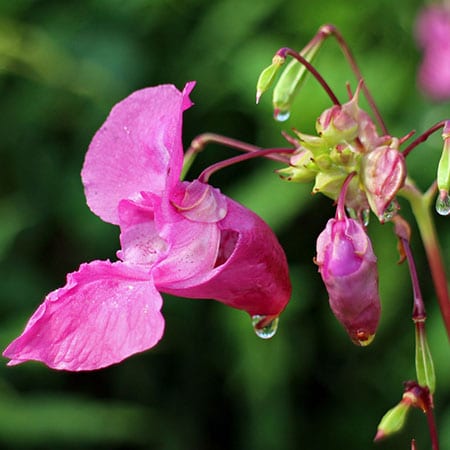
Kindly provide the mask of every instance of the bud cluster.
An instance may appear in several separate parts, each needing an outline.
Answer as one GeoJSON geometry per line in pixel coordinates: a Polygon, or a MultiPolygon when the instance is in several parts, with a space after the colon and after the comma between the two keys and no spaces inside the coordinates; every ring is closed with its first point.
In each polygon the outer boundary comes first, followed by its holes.
{"type": "Polygon", "coordinates": [[[358,102],[359,88],[350,101],[342,105],[334,105],[322,113],[316,123],[317,137],[295,131],[296,152],[291,156],[289,167],[278,170],[279,175],[287,181],[302,182],[314,181],[313,193],[319,192],[337,201],[344,179],[354,171],[356,176],[350,185],[346,200],[346,206],[356,212],[357,216],[361,216],[370,209],[383,222],[390,219],[397,208],[394,197],[403,186],[406,176],[406,168],[404,158],[399,149],[399,140],[388,135],[380,136],[373,121],[367,113],[359,107],[358,102]]]}

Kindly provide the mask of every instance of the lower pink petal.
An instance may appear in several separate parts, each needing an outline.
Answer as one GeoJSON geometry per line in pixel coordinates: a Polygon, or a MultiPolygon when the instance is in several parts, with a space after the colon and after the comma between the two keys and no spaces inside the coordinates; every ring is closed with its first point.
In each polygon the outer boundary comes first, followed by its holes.
{"type": "Polygon", "coordinates": [[[28,322],[23,334],[10,344],[4,352],[4,356],[11,359],[8,365],[15,365],[30,360],[41,361],[52,368],[75,371],[99,369],[121,361],[132,354],[146,350],[154,346],[162,336],[164,328],[164,320],[160,312],[162,304],[161,296],[154,286],[151,275],[122,263],[111,263],[107,261],[96,261],[81,265],[79,271],[69,274],[65,286],[49,294],[28,322]]]}
{"type": "Polygon", "coordinates": [[[266,223],[254,213],[241,205],[227,198],[227,215],[219,224],[221,231],[220,245],[215,267],[191,279],[179,282],[174,281],[163,284],[155,277],[155,282],[160,290],[170,294],[193,298],[215,299],[235,308],[247,311],[251,315],[280,315],[290,299],[291,287],[285,254],[275,235],[266,223]]]}

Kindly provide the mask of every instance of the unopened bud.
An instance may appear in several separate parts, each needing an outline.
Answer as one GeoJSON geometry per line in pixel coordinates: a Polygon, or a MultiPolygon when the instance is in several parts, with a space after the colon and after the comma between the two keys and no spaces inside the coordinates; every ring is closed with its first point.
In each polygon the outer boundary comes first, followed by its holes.
{"type": "Polygon", "coordinates": [[[262,94],[268,90],[272,84],[278,71],[285,61],[285,58],[282,56],[277,54],[273,57],[272,64],[264,69],[259,76],[257,84],[256,103],[259,103],[260,97],[261,99],[262,94]]]}
{"type": "Polygon", "coordinates": [[[317,167],[313,160],[313,156],[310,150],[300,148],[297,152],[290,157],[290,166],[276,171],[283,180],[295,182],[309,182],[313,181],[317,173],[317,167]]]}
{"type": "Polygon", "coordinates": [[[378,276],[375,256],[369,239],[363,227],[357,220],[342,216],[328,221],[326,228],[318,237],[316,262],[329,295],[330,307],[337,318],[345,328],[353,342],[362,346],[368,345],[373,339],[380,317],[380,301],[378,291],[378,276]]]}
{"type": "Polygon", "coordinates": [[[364,155],[361,161],[361,178],[364,185],[368,201],[372,210],[382,223],[388,219],[391,212],[389,210],[396,195],[403,186],[406,176],[406,167],[404,158],[402,154],[396,147],[396,143],[392,146],[382,146],[375,149],[364,155]]]}
{"type": "MultiPolygon", "coordinates": [[[[281,75],[273,91],[273,98],[274,116],[280,120],[280,118],[289,117],[291,106],[295,96],[303,83],[308,72],[304,65],[295,59],[293,59],[288,64],[281,75]]],[[[319,40],[316,44],[300,52],[301,56],[311,63],[324,40],[319,40]]]]}
{"type": "Polygon", "coordinates": [[[333,105],[332,107],[326,110],[321,114],[316,123],[316,129],[319,135],[326,140],[329,145],[332,146],[342,142],[350,141],[356,138],[358,134],[358,123],[341,105],[333,105]]]}
{"type": "Polygon", "coordinates": [[[426,336],[423,322],[416,324],[416,333],[415,331],[416,341],[415,360],[417,380],[419,385],[427,387],[432,395],[435,391],[436,379],[433,361],[431,353],[426,336]]]}
{"type": "Polygon", "coordinates": [[[378,441],[402,429],[411,406],[410,402],[405,402],[402,398],[402,401],[395,406],[386,413],[381,420],[378,426],[376,435],[373,441],[378,441]]]}
{"type": "Polygon", "coordinates": [[[444,127],[442,135],[444,140],[444,148],[438,165],[437,178],[437,183],[439,191],[438,197],[436,203],[436,209],[439,214],[444,215],[450,215],[450,198],[449,194],[450,188],[450,121],[446,121],[444,127]]]}

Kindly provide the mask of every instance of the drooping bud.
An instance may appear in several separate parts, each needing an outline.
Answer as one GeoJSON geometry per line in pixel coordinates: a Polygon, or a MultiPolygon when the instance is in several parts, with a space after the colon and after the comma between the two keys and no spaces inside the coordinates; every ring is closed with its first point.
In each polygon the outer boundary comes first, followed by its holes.
{"type": "Polygon", "coordinates": [[[263,93],[264,93],[269,89],[273,82],[278,71],[285,61],[285,57],[277,54],[273,57],[272,64],[264,69],[261,73],[258,79],[257,84],[256,103],[258,103],[263,93]]]}
{"type": "MultiPolygon", "coordinates": [[[[294,98],[303,83],[308,72],[304,65],[293,58],[288,64],[281,75],[273,91],[273,98],[274,116],[276,120],[281,121],[287,120],[289,118],[291,106],[294,98]]],[[[324,41],[320,39],[312,45],[306,46],[299,54],[311,63],[324,41]]]]}
{"type": "Polygon", "coordinates": [[[406,167],[404,157],[402,153],[398,151],[397,142],[392,142],[391,145],[381,146],[364,155],[361,161],[361,177],[366,193],[369,204],[372,210],[381,222],[389,220],[396,211],[391,211],[393,201],[397,193],[403,186],[406,176],[406,167]]]}
{"type": "Polygon", "coordinates": [[[444,148],[438,165],[437,178],[437,182],[439,193],[436,203],[436,209],[439,214],[444,215],[450,215],[450,198],[449,194],[450,186],[450,121],[446,121],[443,130],[442,136],[444,140],[444,148]]]}
{"type": "Polygon", "coordinates": [[[401,430],[406,420],[407,414],[411,408],[411,402],[402,400],[398,404],[386,412],[386,413],[382,418],[377,428],[377,432],[374,441],[379,441],[384,438],[389,436],[401,430]]]}
{"type": "Polygon", "coordinates": [[[420,409],[426,414],[433,408],[433,401],[432,396],[428,388],[420,385],[414,381],[405,382],[405,388],[400,402],[386,413],[380,421],[374,441],[378,441],[400,430],[404,425],[408,411],[413,407],[420,409]]]}
{"type": "Polygon", "coordinates": [[[375,255],[369,238],[360,222],[345,215],[345,195],[351,176],[349,176],[343,186],[338,201],[336,217],[329,220],[324,231],[318,236],[316,262],[328,292],[330,306],[334,314],[344,327],[354,343],[363,346],[370,344],[374,337],[379,320],[381,311],[378,289],[378,276],[375,255]]]}

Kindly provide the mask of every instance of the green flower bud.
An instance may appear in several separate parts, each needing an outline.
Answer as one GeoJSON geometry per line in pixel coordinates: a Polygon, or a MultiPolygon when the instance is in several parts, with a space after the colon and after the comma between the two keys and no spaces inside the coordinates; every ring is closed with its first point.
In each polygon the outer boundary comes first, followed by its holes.
{"type": "MultiPolygon", "coordinates": [[[[304,65],[293,58],[288,64],[281,75],[273,91],[273,99],[274,115],[277,120],[281,121],[286,120],[289,116],[291,105],[295,96],[303,83],[308,72],[304,65]]],[[[307,60],[310,64],[323,43],[321,39],[317,44],[299,53],[307,60]]]]}
{"type": "Polygon", "coordinates": [[[313,188],[314,194],[319,192],[325,195],[334,200],[338,198],[340,192],[344,181],[348,174],[347,173],[337,169],[332,170],[324,171],[318,173],[315,180],[315,184],[313,188]]]}
{"type": "Polygon", "coordinates": [[[272,64],[264,69],[261,73],[258,79],[257,84],[256,103],[258,103],[263,93],[269,89],[273,82],[278,71],[285,61],[285,58],[277,54],[273,57],[272,64]]]}
{"type": "Polygon", "coordinates": [[[438,165],[437,182],[439,193],[436,203],[436,209],[439,214],[444,215],[450,215],[450,198],[449,194],[450,186],[450,121],[446,121],[443,132],[444,146],[442,154],[438,165]]]}
{"type": "Polygon", "coordinates": [[[309,182],[313,181],[317,173],[317,167],[313,160],[313,156],[310,150],[300,148],[290,159],[290,166],[286,168],[277,170],[277,172],[283,180],[297,182],[309,182]]]}
{"type": "Polygon", "coordinates": [[[416,340],[415,361],[417,380],[419,385],[427,387],[431,393],[434,393],[435,389],[436,380],[434,366],[431,354],[423,325],[423,322],[416,324],[416,330],[415,334],[416,340]]]}
{"type": "Polygon", "coordinates": [[[403,400],[395,406],[386,413],[381,420],[378,426],[377,432],[374,441],[378,441],[402,429],[406,419],[408,413],[411,407],[411,403],[403,400]]]}
{"type": "Polygon", "coordinates": [[[450,121],[446,121],[442,135],[444,142],[444,146],[442,154],[438,165],[437,180],[438,190],[444,190],[448,192],[450,189],[450,121]]]}
{"type": "Polygon", "coordinates": [[[356,119],[342,106],[335,105],[326,110],[321,114],[316,123],[316,129],[319,135],[331,146],[344,142],[350,141],[354,139],[358,136],[358,123],[356,119]]]}

